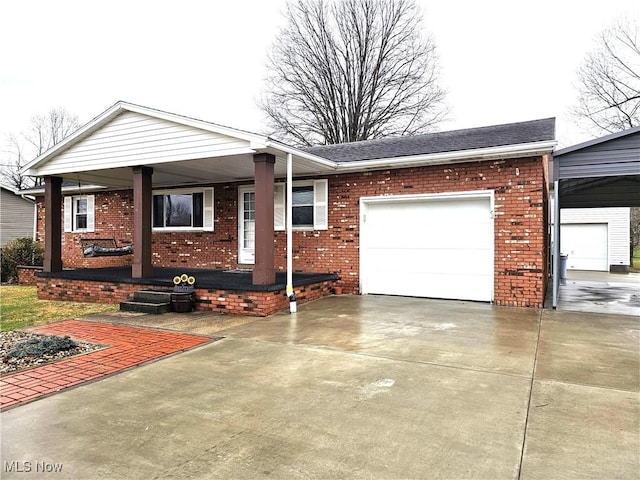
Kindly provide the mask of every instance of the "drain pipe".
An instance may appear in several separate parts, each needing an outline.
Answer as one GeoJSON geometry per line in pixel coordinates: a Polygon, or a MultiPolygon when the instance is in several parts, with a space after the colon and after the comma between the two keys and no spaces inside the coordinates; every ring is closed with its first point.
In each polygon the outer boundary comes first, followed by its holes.
{"type": "Polygon", "coordinates": [[[286,191],[286,219],[287,253],[287,278],[286,293],[290,302],[290,313],[297,313],[297,305],[293,288],[293,264],[292,251],[293,247],[292,226],[292,194],[293,190],[292,183],[293,172],[292,157],[292,153],[287,153],[287,168],[286,191]]]}

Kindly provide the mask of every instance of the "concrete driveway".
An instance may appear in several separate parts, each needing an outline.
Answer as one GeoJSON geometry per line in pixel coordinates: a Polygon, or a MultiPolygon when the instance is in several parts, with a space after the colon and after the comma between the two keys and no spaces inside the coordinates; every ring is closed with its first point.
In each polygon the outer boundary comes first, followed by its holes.
{"type": "Polygon", "coordinates": [[[640,318],[501,307],[473,303],[372,296],[329,297],[301,307],[297,315],[281,314],[259,320],[237,319],[235,326],[226,326],[227,319],[207,314],[105,317],[99,319],[204,334],[224,335],[226,339],[2,413],[2,478],[407,478],[521,478],[637,478],[640,470],[640,318]]]}

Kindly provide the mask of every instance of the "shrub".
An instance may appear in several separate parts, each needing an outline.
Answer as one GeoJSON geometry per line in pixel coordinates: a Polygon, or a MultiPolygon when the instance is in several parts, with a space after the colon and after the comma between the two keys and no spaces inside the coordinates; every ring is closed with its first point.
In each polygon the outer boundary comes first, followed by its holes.
{"type": "Polygon", "coordinates": [[[79,345],[68,336],[63,337],[51,336],[43,336],[41,337],[34,337],[19,343],[15,345],[6,352],[7,357],[21,358],[51,354],[76,348],[79,345]]]}
{"type": "Polygon", "coordinates": [[[17,266],[22,265],[42,265],[43,261],[43,248],[39,243],[28,237],[20,237],[9,242],[1,249],[0,256],[0,277],[2,282],[17,282],[18,274],[17,266]]]}

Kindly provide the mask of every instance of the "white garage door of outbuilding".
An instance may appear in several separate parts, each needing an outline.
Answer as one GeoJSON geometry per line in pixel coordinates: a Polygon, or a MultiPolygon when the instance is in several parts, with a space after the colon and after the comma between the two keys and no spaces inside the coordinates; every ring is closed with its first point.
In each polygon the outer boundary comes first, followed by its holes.
{"type": "Polygon", "coordinates": [[[369,197],[361,198],[360,261],[361,288],[362,294],[382,294],[465,300],[493,301],[494,257],[494,238],[492,192],[470,192],[463,194],[369,197]]]}
{"type": "Polygon", "coordinates": [[[608,252],[608,225],[605,223],[595,223],[593,224],[565,224],[561,225],[561,244],[560,248],[562,254],[568,254],[567,265],[568,269],[582,270],[609,271],[608,252]]]}

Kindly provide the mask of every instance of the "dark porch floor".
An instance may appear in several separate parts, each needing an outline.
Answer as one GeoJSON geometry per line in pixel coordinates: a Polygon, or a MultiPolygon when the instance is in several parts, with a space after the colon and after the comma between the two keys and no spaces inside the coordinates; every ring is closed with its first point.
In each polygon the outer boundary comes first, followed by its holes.
{"type": "MultiPolygon", "coordinates": [[[[115,283],[113,282],[147,285],[152,285],[160,287],[173,287],[173,277],[185,273],[196,278],[195,288],[246,291],[277,291],[286,289],[286,272],[276,272],[276,283],[272,285],[253,285],[252,280],[252,272],[232,270],[164,267],[154,267],[154,276],[150,278],[132,278],[131,266],[111,267],[105,268],[64,270],[60,272],[41,272],[36,275],[42,277],[115,283]]],[[[335,280],[339,278],[337,274],[327,273],[313,273],[293,272],[293,286],[297,287],[330,280],[335,280]]]]}

